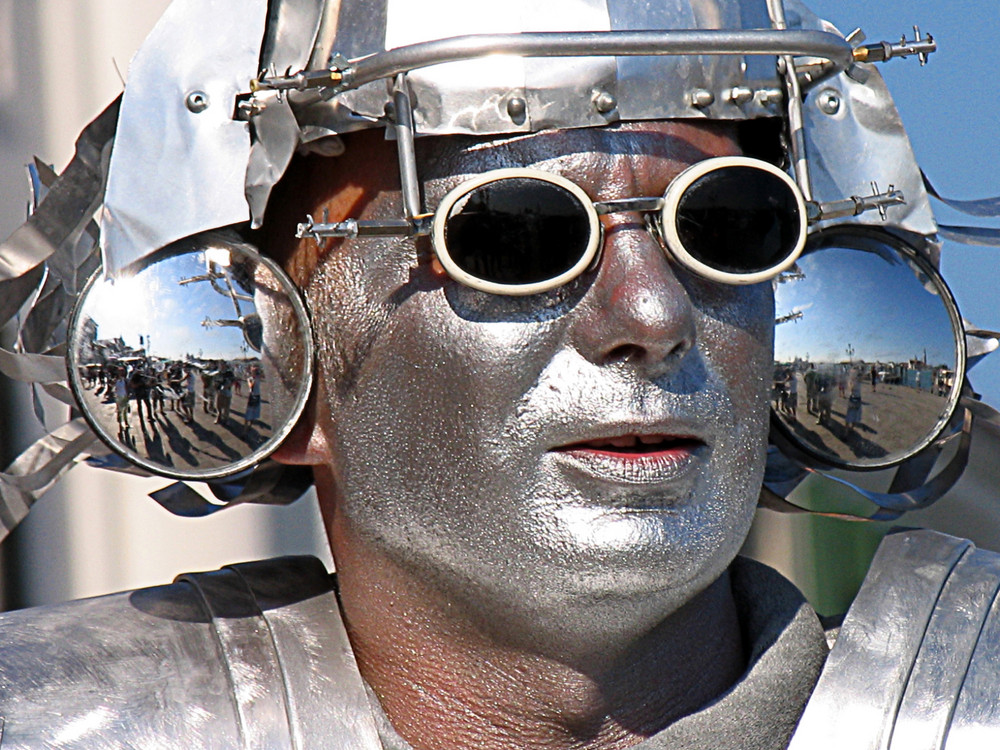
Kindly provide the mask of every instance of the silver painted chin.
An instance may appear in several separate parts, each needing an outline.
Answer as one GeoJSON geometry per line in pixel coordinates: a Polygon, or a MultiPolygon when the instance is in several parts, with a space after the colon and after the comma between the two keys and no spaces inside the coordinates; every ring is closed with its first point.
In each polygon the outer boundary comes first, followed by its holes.
{"type": "Polygon", "coordinates": [[[707,445],[699,441],[688,441],[671,448],[642,453],[617,451],[613,448],[604,448],[581,445],[570,446],[552,451],[559,463],[574,473],[616,484],[634,486],[669,486],[671,496],[679,497],[685,494],[699,474],[699,470],[707,461],[710,451],[707,445]]]}

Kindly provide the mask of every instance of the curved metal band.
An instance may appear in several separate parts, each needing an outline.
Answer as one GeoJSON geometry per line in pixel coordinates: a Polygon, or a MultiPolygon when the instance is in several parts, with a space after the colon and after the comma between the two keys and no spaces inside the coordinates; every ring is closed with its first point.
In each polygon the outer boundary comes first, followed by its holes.
{"type": "MultiPolygon", "coordinates": [[[[340,71],[342,79],[336,90],[341,91],[356,88],[373,81],[433,65],[496,54],[509,54],[530,57],[573,57],[713,54],[730,55],[772,55],[783,54],[811,56],[829,60],[839,73],[853,63],[853,47],[842,38],[831,32],[766,30],[751,30],[596,31],[592,32],[531,32],[511,34],[489,34],[465,35],[404,46],[352,61],[340,71]]],[[[274,87],[275,80],[260,82],[262,88],[274,87]]]]}
{"type": "Polygon", "coordinates": [[[850,610],[790,746],[791,750],[834,748],[927,748],[985,747],[995,744],[1000,718],[996,705],[997,685],[997,636],[1000,631],[1000,554],[977,549],[971,542],[922,529],[889,535],[881,545],[864,584],[850,610]]]}
{"type": "Polygon", "coordinates": [[[212,619],[215,637],[225,663],[239,722],[240,745],[246,750],[293,750],[285,685],[270,630],[253,594],[235,570],[223,569],[215,572],[182,575],[178,581],[190,584],[196,589],[212,619]]]}

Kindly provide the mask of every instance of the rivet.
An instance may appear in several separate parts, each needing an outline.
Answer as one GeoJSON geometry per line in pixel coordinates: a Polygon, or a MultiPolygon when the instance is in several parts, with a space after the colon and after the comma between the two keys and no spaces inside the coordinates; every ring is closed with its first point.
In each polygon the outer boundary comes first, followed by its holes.
{"type": "Polygon", "coordinates": [[[516,122],[523,122],[526,115],[526,111],[527,107],[526,102],[522,97],[513,97],[507,101],[507,112],[511,119],[516,122]]]}
{"type": "Polygon", "coordinates": [[[210,101],[207,93],[200,91],[192,91],[187,96],[185,100],[186,107],[193,113],[199,113],[204,111],[209,107],[210,101]]]}
{"type": "Polygon", "coordinates": [[[595,109],[602,114],[606,114],[614,110],[617,106],[617,102],[614,96],[607,92],[602,91],[595,94],[593,101],[595,109]]]}
{"type": "Polygon", "coordinates": [[[696,89],[690,92],[690,101],[693,107],[704,108],[712,105],[715,101],[715,96],[711,91],[704,89],[696,89]]]}
{"type": "Polygon", "coordinates": [[[827,115],[834,115],[839,111],[841,104],[840,94],[835,89],[826,89],[819,94],[817,98],[817,103],[820,110],[827,115]]]}

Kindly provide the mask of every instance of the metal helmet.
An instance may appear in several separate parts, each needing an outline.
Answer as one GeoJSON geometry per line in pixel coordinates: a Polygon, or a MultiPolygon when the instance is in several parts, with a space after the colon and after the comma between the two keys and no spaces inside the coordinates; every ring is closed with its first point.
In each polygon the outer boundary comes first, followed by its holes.
{"type": "MultiPolygon", "coordinates": [[[[546,3],[475,4],[453,0],[349,2],[206,2],[175,0],[131,64],[112,156],[101,229],[105,267],[110,273],[173,241],[201,231],[244,222],[261,224],[270,189],[283,173],[293,153],[332,136],[365,128],[387,128],[403,149],[414,136],[458,134],[482,135],[599,126],[619,121],[681,118],[739,120],[780,117],[789,121],[791,154],[804,194],[822,204],[870,194],[872,182],[894,186],[905,195],[906,207],[892,210],[894,225],[928,236],[936,230],[909,142],[881,78],[858,60],[875,57],[867,48],[856,48],[795,0],[674,0],[653,4],[631,0],[556,0],[546,3]]],[[[928,53],[934,44],[926,39],[893,48],[895,55],[928,53]]]]}

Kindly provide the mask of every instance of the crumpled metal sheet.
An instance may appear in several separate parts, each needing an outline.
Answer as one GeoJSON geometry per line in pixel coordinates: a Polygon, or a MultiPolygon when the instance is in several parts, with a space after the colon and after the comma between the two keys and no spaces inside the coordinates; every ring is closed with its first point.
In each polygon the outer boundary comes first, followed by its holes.
{"type": "Polygon", "coordinates": [[[233,119],[237,96],[247,91],[250,82],[257,74],[267,15],[267,0],[174,0],[133,59],[122,104],[121,120],[111,161],[101,230],[105,269],[110,275],[170,242],[207,230],[244,222],[250,218],[244,188],[251,143],[248,123],[233,119]],[[189,96],[200,96],[207,107],[188,106],[189,96]]]}
{"type": "MultiPolygon", "coordinates": [[[[246,173],[246,196],[251,212],[251,224],[255,229],[261,225],[271,190],[283,174],[302,139],[300,128],[287,97],[262,93],[254,99],[259,111],[251,117],[253,139],[246,173]]],[[[283,72],[307,67],[314,48],[325,8],[324,3],[313,0],[271,0],[268,25],[260,61],[261,70],[283,72]]]]}
{"type": "MultiPolygon", "coordinates": [[[[875,65],[861,64],[864,75],[841,73],[809,90],[803,109],[806,139],[806,154],[809,164],[813,197],[818,202],[830,202],[853,196],[871,196],[874,182],[883,191],[892,186],[903,193],[905,205],[888,207],[885,221],[875,210],[852,217],[834,220],[838,224],[856,224],[892,229],[926,237],[935,234],[937,228],[917,161],[890,92],[875,65]]],[[[837,31],[831,24],[819,18],[798,0],[786,0],[789,28],[837,31]]],[[[816,228],[824,228],[830,222],[820,222],[816,228]]]]}
{"type": "Polygon", "coordinates": [[[49,195],[33,214],[0,245],[0,325],[11,319],[28,299],[41,280],[41,264],[60,251],[76,253],[77,247],[101,201],[105,183],[107,152],[114,138],[119,111],[120,99],[115,99],[78,137],[74,157],[55,184],[61,188],[49,195]]]}
{"type": "MultiPolygon", "coordinates": [[[[775,88],[779,86],[774,57],[700,56],[589,57],[558,59],[525,58],[509,55],[492,55],[485,58],[438,65],[415,71],[408,76],[415,104],[415,121],[419,134],[477,134],[530,132],[551,127],[587,127],[615,121],[678,118],[744,119],[778,114],[756,98],[737,104],[725,94],[734,87],[775,88]],[[690,94],[697,88],[713,92],[715,101],[701,108],[694,105],[690,94]],[[525,103],[524,117],[513,117],[507,107],[513,99],[525,103]],[[596,96],[609,95],[615,106],[602,111],[594,106],[596,96]]],[[[633,0],[552,0],[542,4],[529,0],[515,0],[486,7],[458,0],[435,0],[417,5],[405,0],[380,0],[370,3],[342,3],[338,31],[329,51],[348,60],[410,44],[468,34],[550,31],[621,31],[645,29],[771,29],[764,1],[702,0],[692,3],[650,3],[633,0]]],[[[332,101],[339,111],[315,105],[299,118],[343,132],[382,119],[388,98],[386,83],[377,81],[336,96],[332,101]]]]}
{"type": "Polygon", "coordinates": [[[65,473],[89,448],[98,443],[98,439],[88,428],[82,418],[77,418],[51,432],[38,440],[18,457],[0,476],[0,542],[27,515],[35,501],[65,473]]]}

